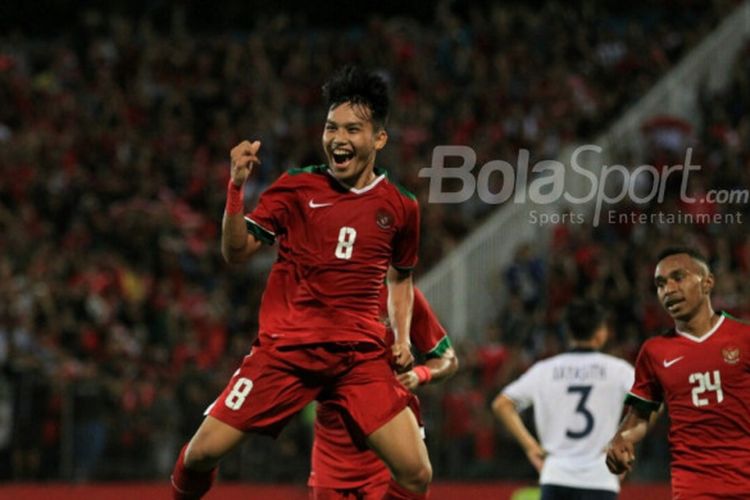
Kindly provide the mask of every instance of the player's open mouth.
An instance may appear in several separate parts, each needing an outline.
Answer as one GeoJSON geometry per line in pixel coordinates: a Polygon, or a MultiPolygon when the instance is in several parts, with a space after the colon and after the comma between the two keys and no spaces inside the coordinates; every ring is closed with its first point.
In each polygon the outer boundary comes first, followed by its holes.
{"type": "Polygon", "coordinates": [[[683,301],[684,303],[684,299],[678,298],[675,298],[671,299],[665,300],[664,305],[667,310],[670,311],[677,308],[683,301]]]}
{"type": "Polygon", "coordinates": [[[350,161],[354,156],[354,152],[340,149],[332,151],[332,157],[334,164],[335,168],[343,168],[347,167],[350,161]]]}

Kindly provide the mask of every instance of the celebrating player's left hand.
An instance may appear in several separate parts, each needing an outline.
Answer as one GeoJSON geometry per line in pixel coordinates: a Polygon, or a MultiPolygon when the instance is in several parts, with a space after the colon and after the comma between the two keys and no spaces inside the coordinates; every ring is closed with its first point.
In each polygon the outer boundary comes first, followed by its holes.
{"type": "Polygon", "coordinates": [[[252,170],[253,165],[261,163],[257,155],[261,145],[261,141],[252,141],[245,140],[230,150],[231,165],[230,174],[231,180],[236,186],[241,187],[249,176],[252,170]]]}
{"type": "Polygon", "coordinates": [[[397,375],[397,378],[407,389],[412,390],[416,389],[419,385],[419,378],[414,370],[410,370],[403,373],[397,375]]]}
{"type": "Polygon", "coordinates": [[[411,368],[414,362],[414,358],[411,351],[411,345],[407,342],[395,342],[392,347],[393,361],[396,367],[396,371],[403,372],[411,368]]]}

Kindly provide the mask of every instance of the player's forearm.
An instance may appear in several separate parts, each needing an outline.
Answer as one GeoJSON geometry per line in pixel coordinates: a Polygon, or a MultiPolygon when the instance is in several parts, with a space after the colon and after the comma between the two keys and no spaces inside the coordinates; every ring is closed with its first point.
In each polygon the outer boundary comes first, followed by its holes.
{"type": "Polygon", "coordinates": [[[521,419],[512,400],[503,394],[499,394],[493,402],[492,406],[493,412],[503,425],[504,425],[519,444],[527,453],[531,450],[540,449],[541,447],[537,441],[528,430],[521,419]]]}
{"type": "Polygon", "coordinates": [[[225,211],[222,223],[222,231],[221,246],[222,254],[225,260],[230,263],[236,263],[243,262],[247,259],[260,248],[261,243],[253,237],[248,234],[246,225],[243,214],[229,214],[225,211]]]}
{"type": "Polygon", "coordinates": [[[642,440],[646,435],[649,425],[650,412],[643,412],[632,406],[629,406],[626,415],[617,431],[609,443],[606,449],[606,464],[612,474],[623,474],[631,471],[635,460],[635,444],[642,440]]]}
{"type": "Polygon", "coordinates": [[[395,343],[409,344],[409,339],[414,297],[413,282],[411,273],[404,273],[390,267],[387,275],[388,295],[388,310],[391,327],[394,333],[395,343]]]}
{"type": "Polygon", "coordinates": [[[399,374],[398,377],[399,381],[411,390],[415,390],[418,386],[441,381],[453,375],[458,370],[458,362],[452,349],[448,349],[442,357],[428,359],[424,364],[413,367],[410,371],[399,374]]]}
{"type": "Polygon", "coordinates": [[[458,369],[458,361],[452,348],[448,348],[441,358],[433,358],[429,359],[425,362],[425,366],[430,370],[430,380],[433,382],[438,382],[446,379],[454,375],[458,369]]]}
{"type": "Polygon", "coordinates": [[[222,254],[226,261],[232,263],[242,262],[250,256],[258,248],[253,248],[255,242],[255,238],[249,238],[244,216],[243,183],[238,183],[231,179],[227,186],[227,195],[224,214],[222,222],[222,231],[221,246],[222,254]]]}
{"type": "Polygon", "coordinates": [[[639,412],[632,407],[628,407],[626,415],[617,431],[617,435],[633,444],[640,442],[646,435],[650,427],[651,414],[647,415],[639,412]]]}

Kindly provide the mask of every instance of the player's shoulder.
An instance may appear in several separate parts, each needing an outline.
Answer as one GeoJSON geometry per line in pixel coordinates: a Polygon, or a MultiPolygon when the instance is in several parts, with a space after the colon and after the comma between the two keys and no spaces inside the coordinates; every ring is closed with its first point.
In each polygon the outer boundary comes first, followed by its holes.
{"type": "Polygon", "coordinates": [[[594,363],[602,365],[614,366],[619,369],[620,368],[632,367],[629,363],[621,358],[595,350],[570,350],[537,362],[541,369],[545,369],[562,364],[569,366],[579,366],[590,365],[594,363]]]}
{"type": "Polygon", "coordinates": [[[744,333],[750,333],[750,322],[744,319],[739,318],[734,316],[726,311],[721,311],[720,313],[726,325],[730,327],[734,330],[744,333]]]}
{"type": "Polygon", "coordinates": [[[323,175],[327,175],[328,166],[324,164],[319,164],[315,165],[310,165],[299,167],[293,167],[288,169],[285,173],[287,176],[292,177],[311,175],[316,176],[323,175]]]}
{"type": "Polygon", "coordinates": [[[676,332],[675,328],[666,328],[658,332],[657,332],[650,337],[644,341],[643,346],[652,346],[650,347],[666,344],[668,344],[680,339],[680,336],[676,332]]]}
{"type": "Polygon", "coordinates": [[[567,353],[562,353],[550,357],[535,361],[527,370],[525,374],[543,373],[554,369],[558,365],[565,360],[567,353]]]}
{"type": "Polygon", "coordinates": [[[633,366],[626,360],[616,356],[610,354],[604,353],[600,353],[602,358],[606,363],[619,369],[629,370],[633,370],[633,366]]]}
{"type": "Polygon", "coordinates": [[[324,163],[319,165],[311,165],[299,167],[293,167],[288,169],[281,175],[277,181],[292,185],[296,184],[309,183],[311,180],[316,179],[327,180],[328,172],[327,174],[328,167],[324,163]]]}
{"type": "Polygon", "coordinates": [[[376,175],[385,177],[382,182],[385,189],[392,193],[395,198],[406,204],[417,204],[417,196],[411,192],[402,185],[394,180],[388,170],[378,167],[375,170],[376,175]]]}
{"type": "Polygon", "coordinates": [[[669,351],[675,342],[680,342],[681,337],[676,332],[674,328],[665,329],[647,338],[642,344],[640,350],[640,356],[652,356],[658,353],[663,354],[664,350],[669,351]]]}

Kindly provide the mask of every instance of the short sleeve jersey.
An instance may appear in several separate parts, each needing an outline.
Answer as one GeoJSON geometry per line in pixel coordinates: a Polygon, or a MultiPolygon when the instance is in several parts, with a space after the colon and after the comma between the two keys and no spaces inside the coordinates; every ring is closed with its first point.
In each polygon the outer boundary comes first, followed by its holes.
{"type": "MultiPolygon", "coordinates": [[[[440,358],[451,344],[448,336],[421,290],[414,287],[414,301],[410,332],[410,339],[416,350],[427,358],[440,358]]],[[[379,313],[381,321],[388,325],[388,286],[382,286],[379,297],[379,313]]],[[[391,329],[387,327],[387,342],[390,346],[394,341],[394,337],[391,329]]]]}
{"type": "MultiPolygon", "coordinates": [[[[357,449],[351,438],[340,414],[334,406],[325,403],[318,406],[315,427],[315,439],[313,447],[311,473],[308,484],[315,487],[336,488],[358,488],[370,483],[388,481],[391,473],[373,451],[357,449]]],[[[451,346],[449,338],[420,290],[415,288],[414,304],[411,327],[411,340],[415,347],[428,358],[442,356],[451,346]]],[[[387,287],[382,286],[380,296],[380,314],[382,318],[387,318],[387,287]]]]}
{"type": "Polygon", "coordinates": [[[643,344],[636,363],[636,378],[628,399],[629,404],[653,411],[665,402],[670,418],[669,437],[672,461],[671,465],[673,498],[695,499],[714,498],[728,499],[750,498],[750,326],[723,313],[711,331],[699,338],[676,330],[648,340],[643,344]]]}
{"type": "Polygon", "coordinates": [[[326,165],[292,170],[284,174],[263,193],[256,208],[246,216],[247,230],[261,241],[268,244],[278,243],[278,257],[271,270],[261,303],[258,336],[273,338],[278,345],[349,341],[363,341],[384,344],[384,327],[379,320],[378,309],[379,294],[389,265],[402,269],[414,268],[417,261],[419,222],[418,206],[414,196],[391,182],[384,171],[376,170],[376,179],[363,189],[345,188],[330,172],[326,165]]]}
{"type": "Polygon", "coordinates": [[[536,430],[542,447],[548,454],[540,475],[540,483],[578,488],[619,491],[619,482],[617,477],[609,472],[605,463],[605,449],[611,437],[615,433],[621,417],[626,394],[634,380],[633,367],[622,359],[594,351],[577,351],[573,350],[536,363],[517,380],[506,387],[502,392],[513,401],[519,410],[533,405],[536,430]]]}

